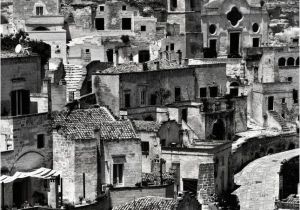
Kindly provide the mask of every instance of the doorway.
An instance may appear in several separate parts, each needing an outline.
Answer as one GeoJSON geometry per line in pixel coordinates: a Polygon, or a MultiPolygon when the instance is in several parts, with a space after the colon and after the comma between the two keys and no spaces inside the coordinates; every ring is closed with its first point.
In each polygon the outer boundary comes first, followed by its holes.
{"type": "Polygon", "coordinates": [[[189,192],[193,195],[197,195],[197,188],[198,180],[196,179],[183,179],[183,191],[185,191],[189,192]]]}
{"type": "Polygon", "coordinates": [[[239,45],[240,33],[234,32],[235,33],[230,33],[230,55],[234,57],[239,57],[239,45]]]}
{"type": "Polygon", "coordinates": [[[209,40],[210,52],[212,53],[211,56],[213,57],[217,57],[217,49],[216,51],[217,45],[216,47],[217,43],[217,40],[215,39],[211,39],[209,40]]]}
{"type": "Polygon", "coordinates": [[[29,195],[29,178],[23,178],[25,179],[20,179],[13,182],[13,203],[18,207],[16,208],[21,208],[21,205],[26,201],[28,201],[29,195]]]}
{"type": "Polygon", "coordinates": [[[96,29],[99,30],[104,30],[104,18],[96,18],[95,23],[96,29]]]}
{"type": "Polygon", "coordinates": [[[269,96],[268,99],[268,110],[273,110],[274,96],[269,96]]]}

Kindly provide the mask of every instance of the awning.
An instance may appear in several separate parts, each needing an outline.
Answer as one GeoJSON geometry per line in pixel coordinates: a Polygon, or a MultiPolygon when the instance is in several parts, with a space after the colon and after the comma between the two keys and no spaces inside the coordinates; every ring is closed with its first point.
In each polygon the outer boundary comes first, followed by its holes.
{"type": "Polygon", "coordinates": [[[43,168],[43,167],[31,172],[17,172],[12,176],[2,175],[0,178],[0,183],[9,183],[15,181],[13,180],[24,178],[31,177],[45,179],[49,179],[54,178],[60,175],[56,170],[49,169],[47,168],[43,168]]]}

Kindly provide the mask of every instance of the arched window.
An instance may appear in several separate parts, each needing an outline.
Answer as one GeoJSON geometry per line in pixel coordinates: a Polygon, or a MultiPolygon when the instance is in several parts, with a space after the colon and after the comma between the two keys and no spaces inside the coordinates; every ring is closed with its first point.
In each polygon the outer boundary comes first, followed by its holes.
{"type": "Polygon", "coordinates": [[[254,23],[252,26],[252,31],[256,33],[257,31],[258,33],[259,27],[258,23],[254,23]]]}
{"type": "Polygon", "coordinates": [[[294,66],[294,63],[295,61],[293,57],[289,57],[287,60],[287,66],[294,66]]]}
{"type": "Polygon", "coordinates": [[[297,57],[295,65],[298,66],[299,66],[299,57],[297,57]]]}
{"type": "Polygon", "coordinates": [[[225,136],[225,127],[223,121],[220,119],[218,119],[214,124],[213,126],[212,137],[215,140],[224,140],[225,136]]]}
{"type": "Polygon", "coordinates": [[[285,66],[286,60],[286,59],[282,57],[280,58],[279,58],[278,62],[278,66],[285,66]]]}

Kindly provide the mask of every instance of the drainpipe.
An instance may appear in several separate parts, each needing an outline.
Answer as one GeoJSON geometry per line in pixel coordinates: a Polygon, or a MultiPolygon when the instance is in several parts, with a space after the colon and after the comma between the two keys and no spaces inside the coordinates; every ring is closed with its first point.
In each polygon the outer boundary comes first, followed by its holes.
{"type": "Polygon", "coordinates": [[[83,197],[85,200],[85,173],[83,173],[83,197]]]}
{"type": "Polygon", "coordinates": [[[2,207],[4,210],[4,203],[5,205],[4,198],[4,182],[1,183],[2,189],[2,207]]]}

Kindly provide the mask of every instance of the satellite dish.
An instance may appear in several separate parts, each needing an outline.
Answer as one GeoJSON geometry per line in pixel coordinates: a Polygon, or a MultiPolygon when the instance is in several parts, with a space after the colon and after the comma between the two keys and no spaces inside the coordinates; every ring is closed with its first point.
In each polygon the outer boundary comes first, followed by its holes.
{"type": "Polygon", "coordinates": [[[22,51],[22,47],[19,43],[15,48],[15,52],[18,54],[22,51]]]}

